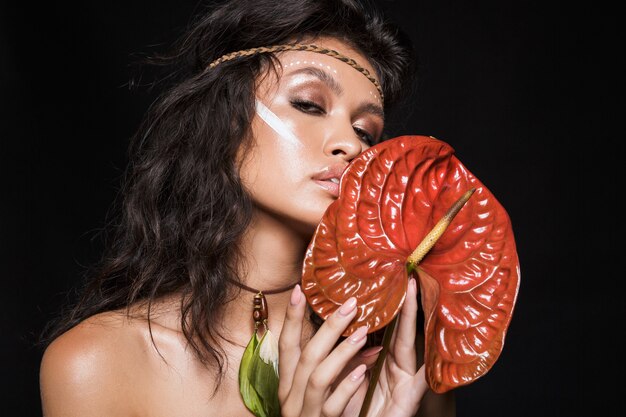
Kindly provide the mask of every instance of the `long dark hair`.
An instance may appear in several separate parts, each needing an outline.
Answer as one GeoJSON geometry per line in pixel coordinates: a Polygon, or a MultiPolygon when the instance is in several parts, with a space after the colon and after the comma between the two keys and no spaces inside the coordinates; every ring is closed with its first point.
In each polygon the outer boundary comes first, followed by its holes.
{"type": "Polygon", "coordinates": [[[237,247],[252,217],[252,203],[241,182],[235,160],[237,152],[250,142],[250,123],[254,113],[255,82],[264,69],[276,62],[272,54],[262,53],[225,62],[208,71],[207,65],[222,55],[243,49],[294,42],[321,36],[335,37],[349,44],[366,56],[376,71],[384,92],[386,110],[391,108],[412,83],[415,66],[410,41],[400,30],[385,20],[373,3],[348,0],[236,0],[208,6],[207,13],[200,14],[170,53],[151,57],[148,62],[168,69],[167,87],[150,108],[129,145],[128,166],[123,179],[116,216],[109,225],[104,256],[91,272],[80,299],[51,329],[47,337],[50,341],[88,317],[101,312],[127,308],[139,301],[148,302],[148,320],[151,303],[159,297],[176,292],[183,294],[181,324],[184,335],[202,363],[216,365],[222,376],[224,357],[214,317],[229,297],[230,280],[239,281],[235,266],[241,257],[237,247]]]}

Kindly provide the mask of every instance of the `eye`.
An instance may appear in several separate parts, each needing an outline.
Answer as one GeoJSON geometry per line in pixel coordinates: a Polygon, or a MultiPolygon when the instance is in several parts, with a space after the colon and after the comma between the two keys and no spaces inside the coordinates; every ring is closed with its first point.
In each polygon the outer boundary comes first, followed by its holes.
{"type": "Polygon", "coordinates": [[[373,146],[376,142],[373,136],[366,131],[360,128],[354,126],[354,130],[361,140],[368,144],[369,146],[373,146]]]}
{"type": "Polygon", "coordinates": [[[306,100],[292,100],[291,105],[295,108],[305,113],[310,114],[321,115],[325,114],[325,109],[321,106],[314,102],[306,100]]]}

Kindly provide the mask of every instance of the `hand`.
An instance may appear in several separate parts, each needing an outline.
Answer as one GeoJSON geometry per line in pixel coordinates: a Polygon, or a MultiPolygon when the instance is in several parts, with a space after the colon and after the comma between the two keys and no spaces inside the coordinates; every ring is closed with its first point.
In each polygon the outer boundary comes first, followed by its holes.
{"type": "MultiPolygon", "coordinates": [[[[415,347],[417,312],[417,289],[415,279],[410,279],[407,290],[407,295],[399,316],[397,324],[392,337],[390,346],[374,392],[367,416],[372,417],[413,417],[417,413],[422,399],[429,388],[425,376],[425,367],[421,366],[417,371],[417,357],[415,347]]],[[[351,411],[350,415],[358,415],[364,400],[360,393],[355,396],[346,410],[356,409],[356,414],[351,411]]],[[[363,389],[364,396],[367,389],[363,389]]]]}
{"type": "Polygon", "coordinates": [[[356,314],[356,298],[351,298],[329,317],[305,346],[301,349],[301,335],[306,306],[306,301],[301,292],[300,287],[296,286],[293,291],[279,340],[279,385],[278,394],[281,405],[282,417],[309,416],[341,416],[353,396],[365,382],[366,363],[361,363],[349,370],[346,376],[343,370],[365,344],[367,337],[367,327],[359,328],[350,336],[337,345],[337,342],[356,314]]]}
{"type": "MultiPolygon", "coordinates": [[[[296,287],[291,297],[279,343],[280,356],[279,373],[280,378],[279,393],[283,417],[302,416],[358,416],[366,393],[368,382],[366,371],[377,360],[377,355],[364,356],[356,354],[366,341],[365,328],[359,329],[333,349],[342,334],[356,314],[354,299],[349,300],[326,320],[312,339],[301,350],[300,341],[306,303],[300,289],[296,287]]],[[[385,363],[380,375],[367,416],[388,417],[414,416],[428,387],[425,378],[424,366],[417,372],[416,367],[417,360],[415,346],[417,307],[417,292],[415,280],[411,279],[408,286],[406,298],[395,329],[385,363]]]]}

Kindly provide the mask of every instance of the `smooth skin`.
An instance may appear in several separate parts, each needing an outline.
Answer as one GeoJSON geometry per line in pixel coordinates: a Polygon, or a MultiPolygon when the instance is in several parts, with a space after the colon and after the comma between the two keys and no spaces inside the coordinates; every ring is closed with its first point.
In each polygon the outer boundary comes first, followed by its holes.
{"type": "MultiPolygon", "coordinates": [[[[283,287],[300,280],[303,254],[315,228],[329,204],[336,198],[326,180],[319,181],[319,174],[345,166],[382,134],[384,119],[375,88],[367,78],[348,65],[331,57],[311,52],[288,51],[278,55],[284,70],[277,76],[271,71],[258,80],[257,97],[291,129],[297,140],[287,141],[256,116],[252,121],[253,147],[239,159],[241,177],[255,202],[253,221],[242,240],[242,253],[247,254],[241,273],[249,286],[266,290],[283,287]]],[[[129,317],[122,311],[106,312],[90,317],[56,339],[45,352],[41,363],[40,382],[43,411],[46,417],[138,416],[229,417],[252,416],[241,400],[238,385],[238,367],[246,345],[253,331],[251,294],[244,291],[223,307],[220,317],[214,317],[224,338],[222,345],[227,361],[223,380],[217,384],[217,370],[203,365],[188,347],[180,326],[180,294],[171,294],[152,303],[151,332],[148,326],[146,304],[132,305],[129,317]]],[[[361,351],[366,339],[339,341],[341,334],[355,314],[355,307],[348,302],[316,331],[305,312],[306,299],[297,286],[294,291],[266,296],[269,308],[269,329],[280,338],[279,395],[285,416],[357,416],[365,393],[367,376],[364,372],[375,363],[377,356],[372,350],[361,351]]],[[[413,416],[427,388],[422,369],[417,372],[414,345],[416,308],[415,289],[411,283],[396,333],[370,409],[372,416],[413,416]]],[[[375,74],[365,57],[340,40],[322,37],[314,42],[351,57],[375,74]]]]}
{"type": "MultiPolygon", "coordinates": [[[[334,349],[331,342],[338,340],[356,314],[356,301],[353,297],[329,317],[314,337],[302,348],[300,344],[299,323],[303,322],[305,311],[305,300],[297,286],[292,293],[291,302],[286,314],[285,326],[279,342],[281,362],[279,366],[280,381],[279,397],[283,406],[283,417],[300,416],[355,416],[359,414],[368,385],[365,372],[372,364],[372,356],[368,362],[357,354],[366,342],[366,327],[359,328],[334,349]]],[[[410,279],[408,287],[406,300],[403,306],[369,411],[368,416],[403,417],[415,416],[428,386],[425,379],[424,365],[417,372],[417,362],[415,346],[417,307],[417,293],[415,279],[410,279]]]]}

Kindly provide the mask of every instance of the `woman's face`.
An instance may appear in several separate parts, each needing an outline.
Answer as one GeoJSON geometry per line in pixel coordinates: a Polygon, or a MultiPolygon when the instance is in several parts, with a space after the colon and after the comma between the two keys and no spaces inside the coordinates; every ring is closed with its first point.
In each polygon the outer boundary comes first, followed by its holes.
{"type": "MultiPolygon", "coordinates": [[[[335,58],[315,52],[287,51],[278,55],[282,68],[278,76],[271,70],[258,81],[256,99],[269,110],[263,118],[257,113],[252,122],[253,145],[242,164],[240,173],[245,186],[255,202],[259,214],[268,215],[306,234],[312,233],[328,206],[338,197],[340,175],[350,161],[379,139],[383,130],[383,109],[377,89],[362,73],[335,58]],[[269,119],[272,114],[277,117],[273,121],[269,119]]],[[[337,39],[321,38],[312,43],[336,51],[355,60],[374,76],[375,72],[365,57],[337,39]]]]}

